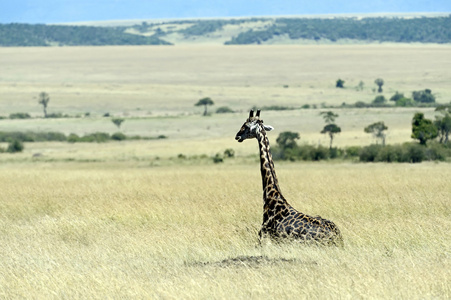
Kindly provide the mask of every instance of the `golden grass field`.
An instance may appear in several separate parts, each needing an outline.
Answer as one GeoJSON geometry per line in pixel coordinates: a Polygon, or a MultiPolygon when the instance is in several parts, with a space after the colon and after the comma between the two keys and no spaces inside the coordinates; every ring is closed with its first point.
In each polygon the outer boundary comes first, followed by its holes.
{"type": "Polygon", "coordinates": [[[108,166],[100,164],[60,163],[56,164],[2,165],[0,169],[0,295],[1,299],[122,298],[179,299],[343,299],[447,299],[451,298],[450,237],[451,215],[449,202],[451,170],[448,164],[350,164],[307,163],[276,164],[283,192],[292,204],[303,212],[326,217],[334,221],[344,234],[345,248],[325,248],[292,244],[259,246],[257,238],[262,212],[261,191],[258,167],[256,163],[241,165],[232,164],[182,167],[131,167],[127,164],[108,166]]]}
{"type": "MultiPolygon", "coordinates": [[[[127,118],[120,129],[127,135],[155,136],[166,135],[167,139],[102,143],[25,143],[25,150],[19,154],[0,153],[0,299],[129,299],[451,299],[451,169],[449,163],[391,164],[368,164],[348,162],[297,163],[275,162],[279,180],[285,196],[294,207],[307,214],[320,215],[335,222],[344,235],[345,248],[308,247],[296,244],[258,244],[257,236],[262,216],[261,185],[256,142],[237,143],[233,138],[253,106],[317,104],[338,105],[374,99],[374,79],[381,77],[385,80],[384,95],[388,98],[398,90],[410,96],[411,91],[430,88],[442,104],[451,101],[451,47],[446,45],[388,45],[344,46],[267,46],[221,47],[217,46],[22,48],[0,48],[0,116],[26,111],[35,117],[42,116],[42,108],[37,103],[37,95],[44,90],[50,95],[49,111],[75,115],[90,112],[90,117],[55,119],[34,118],[23,120],[0,119],[0,131],[56,131],[81,135],[98,131],[112,133],[118,130],[104,113],[127,118]],[[231,106],[237,113],[200,117],[203,108],[193,106],[201,97],[210,97],[216,102],[211,111],[220,106],[231,106]],[[228,148],[234,149],[237,155],[221,164],[212,164],[210,157],[228,148]],[[345,80],[346,90],[337,90],[334,83],[339,78],[345,80]],[[353,89],[361,80],[366,83],[363,92],[353,89]],[[176,158],[181,153],[188,158],[176,158]]],[[[336,146],[367,145],[375,141],[362,129],[373,122],[384,121],[388,126],[387,143],[410,142],[411,118],[416,111],[423,111],[428,118],[434,119],[434,109],[390,108],[386,109],[334,109],[343,132],[333,140],[336,146]]],[[[282,111],[262,111],[262,118],[276,129],[268,135],[272,145],[281,131],[300,131],[301,143],[328,145],[328,138],[319,133],[324,125],[318,109],[282,111]]]]}

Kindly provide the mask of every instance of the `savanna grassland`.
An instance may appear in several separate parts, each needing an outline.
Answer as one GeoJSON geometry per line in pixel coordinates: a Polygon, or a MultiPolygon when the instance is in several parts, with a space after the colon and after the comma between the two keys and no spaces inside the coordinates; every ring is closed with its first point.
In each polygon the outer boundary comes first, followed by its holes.
{"type": "MultiPolygon", "coordinates": [[[[319,115],[321,104],[337,106],[375,99],[374,78],[384,78],[384,95],[388,98],[397,91],[410,95],[413,90],[431,89],[441,104],[451,101],[451,47],[431,45],[382,45],[324,46],[250,46],[11,48],[0,48],[0,116],[21,112],[29,113],[33,119],[0,119],[0,131],[53,131],[82,134],[100,131],[112,133],[118,130],[104,114],[126,118],[120,130],[125,134],[153,137],[164,134],[167,139],[95,143],[42,142],[26,144],[22,154],[0,153],[0,299],[123,298],[176,299],[307,299],[449,299],[451,295],[451,169],[449,163],[393,164],[368,164],[348,162],[295,163],[275,162],[282,192],[292,205],[304,213],[321,216],[334,221],[343,233],[345,244],[343,248],[308,247],[296,244],[259,244],[257,237],[262,215],[261,186],[256,143],[251,141],[238,144],[233,137],[247,116],[249,108],[276,105],[299,107],[305,104],[317,105],[319,109],[300,109],[284,111],[262,111],[262,118],[276,129],[268,135],[274,145],[279,132],[290,130],[300,132],[301,142],[327,145],[328,139],[319,133],[325,124],[319,115]],[[203,108],[193,106],[201,97],[211,97],[216,104],[208,109],[213,112],[220,106],[230,106],[236,113],[201,117],[203,108]],[[80,117],[44,119],[37,97],[42,90],[51,95],[48,110],[80,117]],[[226,159],[223,164],[214,164],[210,157],[229,148],[235,150],[235,157],[226,159]],[[335,89],[337,78],[345,80],[345,89],[335,89]],[[354,89],[361,80],[365,83],[363,91],[354,89]]],[[[368,124],[383,120],[388,127],[387,144],[410,141],[412,115],[417,111],[424,112],[428,118],[434,118],[433,108],[397,108],[335,109],[342,131],[333,143],[338,146],[367,145],[374,141],[362,128],[368,124]]]]}
{"type": "Polygon", "coordinates": [[[345,242],[344,248],[307,247],[295,244],[259,246],[257,239],[262,210],[260,181],[257,164],[235,165],[151,167],[105,166],[93,164],[66,163],[60,164],[2,166],[0,170],[0,243],[0,297],[4,299],[31,298],[112,298],[257,299],[348,298],[447,299],[451,296],[450,247],[450,207],[449,203],[451,170],[448,164],[421,163],[416,165],[402,164],[277,164],[282,190],[293,205],[305,212],[332,219],[341,229],[345,242]]]}

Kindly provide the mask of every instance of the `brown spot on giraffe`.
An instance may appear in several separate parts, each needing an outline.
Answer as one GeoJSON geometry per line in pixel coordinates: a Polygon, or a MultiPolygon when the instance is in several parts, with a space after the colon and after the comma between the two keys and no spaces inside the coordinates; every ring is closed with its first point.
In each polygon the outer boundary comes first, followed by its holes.
{"type": "Polygon", "coordinates": [[[256,138],[258,142],[260,154],[260,161],[263,189],[263,199],[264,203],[263,216],[263,222],[259,233],[260,239],[267,236],[275,240],[287,239],[293,239],[307,243],[311,242],[329,245],[343,245],[343,241],[342,236],[339,230],[333,222],[318,216],[313,217],[302,213],[293,208],[287,201],[282,194],[279,186],[270,150],[269,141],[265,132],[273,130],[271,126],[264,125],[260,117],[260,110],[258,110],[255,117],[253,115],[253,110],[251,110],[248,118],[234,138],[239,142],[241,142],[247,139],[256,138]]]}

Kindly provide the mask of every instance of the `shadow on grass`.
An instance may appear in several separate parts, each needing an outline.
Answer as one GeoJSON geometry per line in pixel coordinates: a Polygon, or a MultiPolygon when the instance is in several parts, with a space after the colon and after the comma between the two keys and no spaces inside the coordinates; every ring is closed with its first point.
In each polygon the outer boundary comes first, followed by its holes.
{"type": "Polygon", "coordinates": [[[220,261],[206,262],[196,262],[186,265],[195,266],[208,266],[225,267],[223,268],[232,267],[253,267],[273,265],[288,264],[296,264],[313,265],[317,265],[317,263],[313,261],[303,261],[299,259],[276,258],[272,258],[267,256],[239,256],[225,259],[220,261]]]}

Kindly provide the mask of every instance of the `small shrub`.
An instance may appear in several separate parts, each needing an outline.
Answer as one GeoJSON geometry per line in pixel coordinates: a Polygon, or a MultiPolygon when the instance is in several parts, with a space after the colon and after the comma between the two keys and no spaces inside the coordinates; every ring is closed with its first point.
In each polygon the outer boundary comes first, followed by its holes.
{"type": "Polygon", "coordinates": [[[28,119],[32,117],[27,113],[13,113],[9,115],[9,118],[12,119],[28,119]]]}
{"type": "Polygon", "coordinates": [[[216,111],[217,114],[226,113],[233,113],[234,111],[230,108],[226,106],[221,106],[223,107],[219,107],[216,111]]]}
{"type": "Polygon", "coordinates": [[[229,148],[224,151],[224,156],[228,158],[231,158],[235,156],[235,151],[233,149],[229,148]]]}
{"type": "Polygon", "coordinates": [[[65,135],[65,134],[58,132],[48,132],[44,133],[41,133],[37,134],[34,140],[37,141],[66,141],[67,139],[65,135]]]}
{"type": "Polygon", "coordinates": [[[410,98],[406,98],[404,97],[399,99],[395,102],[395,106],[400,107],[410,107],[415,105],[415,102],[410,98]]]}
{"type": "Polygon", "coordinates": [[[368,107],[368,104],[362,101],[358,101],[353,105],[357,108],[364,108],[368,107]]]}
{"type": "Polygon", "coordinates": [[[98,142],[96,143],[107,142],[109,139],[110,141],[110,135],[107,133],[98,132],[94,133],[81,137],[79,141],[82,142],[98,142]]]}
{"type": "Polygon", "coordinates": [[[372,102],[373,105],[376,106],[382,106],[387,102],[386,98],[382,95],[377,95],[379,96],[376,96],[374,100],[372,102]]]}
{"type": "Polygon", "coordinates": [[[117,132],[112,135],[111,134],[111,139],[116,141],[120,141],[125,140],[127,139],[126,135],[120,132],[117,132]]]}
{"type": "Polygon", "coordinates": [[[224,160],[222,156],[220,156],[222,155],[218,153],[212,158],[214,163],[223,163],[224,160]]]}
{"type": "Polygon", "coordinates": [[[400,93],[398,91],[388,100],[396,102],[401,99],[404,98],[404,94],[400,93]]]}
{"type": "Polygon", "coordinates": [[[9,153],[13,153],[22,152],[24,148],[24,146],[22,142],[18,140],[14,140],[9,143],[9,144],[6,151],[9,153]]]}
{"type": "Polygon", "coordinates": [[[46,118],[61,118],[68,117],[68,115],[64,115],[61,113],[50,113],[52,114],[47,114],[46,118]]]}

